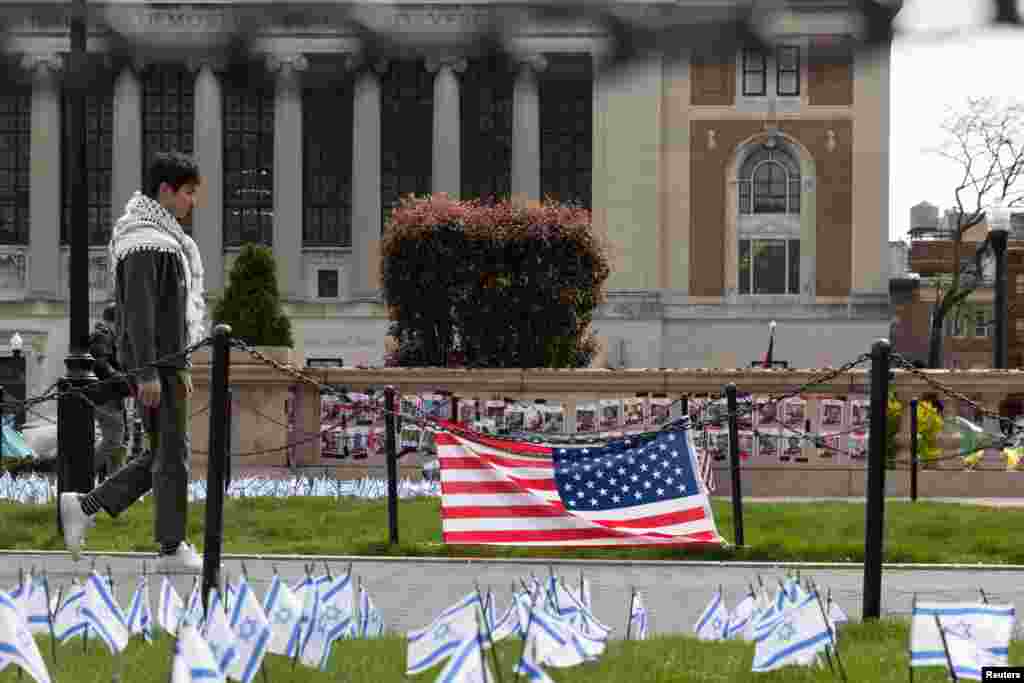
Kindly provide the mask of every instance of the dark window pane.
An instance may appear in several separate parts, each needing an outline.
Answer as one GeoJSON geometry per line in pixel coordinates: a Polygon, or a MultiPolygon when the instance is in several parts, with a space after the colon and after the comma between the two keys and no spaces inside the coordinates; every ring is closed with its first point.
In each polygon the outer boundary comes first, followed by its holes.
{"type": "Polygon", "coordinates": [[[391,210],[399,204],[401,197],[409,194],[427,195],[431,192],[432,170],[433,106],[433,75],[426,70],[421,60],[395,60],[389,62],[389,70],[382,76],[381,91],[382,98],[381,177],[381,199],[384,216],[383,227],[391,210]]]}
{"type": "Polygon", "coordinates": [[[751,240],[739,240],[738,289],[740,294],[750,294],[751,263],[751,240]]]}
{"type": "Polygon", "coordinates": [[[795,178],[790,177],[789,186],[789,213],[795,214],[799,214],[801,207],[801,182],[800,178],[795,178]]]}
{"type": "Polygon", "coordinates": [[[320,269],[318,272],[318,285],[317,294],[319,298],[337,298],[339,295],[339,274],[337,270],[333,269],[320,269]]]}
{"type": "Polygon", "coordinates": [[[319,82],[304,90],[303,112],[304,162],[304,207],[303,244],[309,246],[351,246],[351,197],[353,116],[353,105],[351,81],[338,83],[319,82]]]}
{"type": "Polygon", "coordinates": [[[743,79],[743,92],[744,96],[763,96],[765,93],[765,74],[761,73],[745,73],[743,79]]]}
{"type": "Polygon", "coordinates": [[[798,96],[800,92],[800,67],[799,46],[778,46],[776,53],[777,91],[778,96],[798,96]]]}
{"type": "Polygon", "coordinates": [[[175,151],[190,155],[194,154],[193,144],[194,128],[194,75],[183,66],[170,64],[158,64],[147,69],[142,76],[143,98],[143,179],[155,154],[160,152],[175,151]]]}
{"type": "Polygon", "coordinates": [[[800,294],[800,240],[789,240],[788,244],[789,246],[789,286],[788,293],[793,294],[800,294]]]}
{"type": "Polygon", "coordinates": [[[786,213],[787,177],[785,170],[780,164],[773,162],[761,164],[755,171],[753,180],[754,186],[754,212],[759,213],[786,213]]]}
{"type": "Polygon", "coordinates": [[[60,239],[62,244],[69,244],[71,239],[73,218],[71,207],[74,183],[86,184],[86,222],[90,246],[105,245],[109,242],[112,226],[110,218],[112,175],[113,105],[113,84],[111,76],[102,76],[95,79],[85,99],[85,177],[70,165],[71,130],[70,114],[71,100],[68,94],[64,95],[62,113],[62,195],[60,239]]]}
{"type": "Polygon", "coordinates": [[[592,204],[592,99],[593,76],[592,61],[590,55],[550,55],[547,69],[539,75],[541,146],[541,194],[562,203],[590,208],[592,204]]]}
{"type": "Polygon", "coordinates": [[[757,240],[752,243],[753,279],[753,294],[786,294],[787,275],[786,260],[786,240],[757,240]]]}
{"type": "Polygon", "coordinates": [[[766,96],[766,78],[767,72],[765,55],[755,50],[743,50],[743,96],[766,96]]]}
{"type": "Polygon", "coordinates": [[[225,125],[223,164],[224,190],[224,246],[239,246],[248,242],[272,245],[273,227],[273,136],[274,87],[272,83],[253,83],[248,79],[240,79],[237,83],[226,77],[223,82],[225,125]]]}
{"type": "MultiPolygon", "coordinates": [[[[148,170],[156,153],[174,151],[190,155],[194,154],[194,74],[180,64],[157,64],[147,69],[141,76],[143,97],[143,159],[142,180],[144,187],[148,182],[148,170]]],[[[186,233],[192,234],[191,220],[182,221],[182,226],[186,233]]]]}
{"type": "Polygon", "coordinates": [[[29,244],[29,196],[27,179],[29,175],[31,123],[31,86],[9,84],[0,93],[0,244],[29,244]]]}
{"type": "Polygon", "coordinates": [[[739,211],[743,214],[751,214],[751,181],[748,179],[744,179],[739,181],[739,211]]]}
{"type": "Polygon", "coordinates": [[[512,114],[513,78],[510,67],[505,60],[497,57],[471,60],[460,80],[461,164],[461,199],[507,198],[511,191],[512,114]]]}
{"type": "Polygon", "coordinates": [[[778,96],[799,96],[799,74],[795,72],[783,72],[779,71],[777,85],[778,96]]]}

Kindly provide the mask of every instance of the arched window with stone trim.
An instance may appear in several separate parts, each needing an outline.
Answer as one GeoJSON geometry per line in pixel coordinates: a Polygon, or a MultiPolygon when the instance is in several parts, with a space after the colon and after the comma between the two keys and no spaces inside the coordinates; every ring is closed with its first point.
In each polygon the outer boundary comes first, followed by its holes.
{"type": "Polygon", "coordinates": [[[749,155],[742,165],[739,180],[740,214],[778,213],[789,214],[799,214],[801,185],[799,164],[788,151],[780,147],[777,145],[773,147],[764,146],[749,155]]]}
{"type": "Polygon", "coordinates": [[[795,295],[800,293],[801,283],[801,173],[798,158],[781,139],[770,135],[767,140],[745,149],[737,179],[738,189],[737,244],[738,248],[737,293],[743,295],[795,295]]]}

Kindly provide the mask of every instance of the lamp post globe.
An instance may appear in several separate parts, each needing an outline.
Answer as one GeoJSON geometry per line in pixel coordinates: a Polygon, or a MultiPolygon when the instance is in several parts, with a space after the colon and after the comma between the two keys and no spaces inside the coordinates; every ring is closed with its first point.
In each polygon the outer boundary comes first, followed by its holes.
{"type": "Polygon", "coordinates": [[[23,340],[21,336],[17,331],[11,337],[9,341],[9,347],[13,355],[17,357],[22,353],[23,347],[23,340]]]}

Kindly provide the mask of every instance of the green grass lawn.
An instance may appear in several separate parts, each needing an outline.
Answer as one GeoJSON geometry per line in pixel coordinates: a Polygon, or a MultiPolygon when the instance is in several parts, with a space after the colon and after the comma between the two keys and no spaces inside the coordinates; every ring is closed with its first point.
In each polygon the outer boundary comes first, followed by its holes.
{"type": "MultiPolygon", "coordinates": [[[[547,669],[557,683],[678,683],[705,682],[810,683],[836,680],[827,668],[817,670],[794,666],[768,673],[750,673],[754,645],[740,642],[704,643],[685,637],[660,637],[645,641],[612,641],[600,661],[566,669],[547,669]]],[[[406,654],[404,637],[390,637],[376,640],[343,641],[335,644],[327,673],[311,670],[299,665],[293,670],[290,660],[272,654],[266,657],[267,678],[257,675],[257,683],[349,683],[403,681],[426,683],[437,679],[441,666],[414,677],[404,678],[406,654]]],[[[120,668],[122,683],[162,682],[168,679],[173,642],[165,636],[151,645],[134,638],[119,664],[102,645],[91,638],[88,651],[83,654],[81,638],[57,646],[58,665],[54,667],[48,638],[39,638],[41,650],[56,683],[110,683],[113,673],[120,668]]],[[[901,621],[884,621],[868,625],[851,624],[843,630],[840,640],[841,657],[850,683],[904,683],[907,679],[907,624],[901,621]]],[[[498,646],[502,680],[507,683],[514,681],[513,667],[520,653],[522,640],[512,639],[498,646]]],[[[948,680],[942,667],[914,670],[914,683],[937,683],[948,680]]],[[[1011,643],[1010,662],[1019,665],[1024,659],[1024,642],[1011,643]]],[[[19,680],[13,666],[0,673],[0,683],[19,680]]]]}
{"type": "MultiPolygon", "coordinates": [[[[770,504],[757,502],[744,507],[745,548],[735,550],[641,549],[540,549],[445,546],[440,542],[440,499],[413,499],[399,501],[400,545],[389,548],[386,502],[325,498],[296,497],[228,499],[224,513],[224,552],[245,554],[399,555],[429,557],[465,557],[649,559],[801,561],[862,561],[864,541],[864,503],[827,502],[770,504]]],[[[1024,509],[997,509],[948,503],[888,502],[886,508],[886,562],[1024,564],[1024,546],[1011,530],[1024,528],[1024,509]]],[[[0,507],[5,524],[0,527],[0,549],[64,550],[63,540],[57,535],[55,507],[3,502],[0,507]]],[[[87,551],[153,551],[153,502],[148,497],[114,521],[102,513],[87,542],[87,551]]],[[[733,531],[730,502],[716,500],[713,504],[719,531],[731,543],[733,531]]],[[[190,509],[189,537],[195,543],[202,546],[205,505],[193,504],[190,509]]]]}

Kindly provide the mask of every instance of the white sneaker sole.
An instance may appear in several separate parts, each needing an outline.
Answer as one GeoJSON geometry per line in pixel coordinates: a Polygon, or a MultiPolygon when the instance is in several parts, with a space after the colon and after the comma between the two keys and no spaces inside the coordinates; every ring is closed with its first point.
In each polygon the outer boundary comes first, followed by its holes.
{"type": "MultiPolygon", "coordinates": [[[[62,523],[66,523],[68,519],[79,513],[72,507],[79,503],[76,497],[62,495],[60,502],[62,523]]],[[[66,547],[70,551],[73,561],[77,562],[80,558],[81,554],[81,549],[84,544],[84,531],[77,545],[70,543],[68,537],[67,528],[65,525],[63,533],[66,547]]]]}

